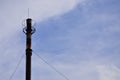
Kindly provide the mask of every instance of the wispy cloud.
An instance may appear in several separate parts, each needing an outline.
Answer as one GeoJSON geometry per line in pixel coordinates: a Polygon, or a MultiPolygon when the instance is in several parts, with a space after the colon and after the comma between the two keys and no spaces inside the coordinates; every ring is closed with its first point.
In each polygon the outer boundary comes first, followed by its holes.
{"type": "MultiPolygon", "coordinates": [[[[1,10],[0,17],[1,17],[0,22],[1,27],[0,32],[1,33],[0,38],[0,70],[0,79],[3,79],[8,80],[16,65],[18,60],[23,53],[25,53],[25,45],[24,47],[25,41],[25,37],[23,37],[22,32],[22,28],[25,26],[22,26],[22,22],[28,17],[27,12],[28,7],[30,10],[30,17],[31,17],[38,22],[39,22],[48,18],[51,17],[60,15],[70,11],[70,10],[74,9],[74,8],[79,2],[76,0],[69,0],[59,1],[54,0],[52,1],[46,0],[42,1],[36,0],[28,0],[30,1],[24,0],[19,1],[15,0],[11,1],[7,0],[1,1],[0,2],[0,12],[1,10]]],[[[21,79],[21,78],[24,79],[24,75],[20,75],[23,74],[24,74],[24,70],[23,65],[25,64],[23,64],[18,71],[20,73],[17,73],[15,77],[21,79]]]]}
{"type": "Polygon", "coordinates": [[[119,76],[120,70],[120,69],[117,68],[117,67],[110,65],[109,66],[107,65],[108,66],[102,65],[101,66],[97,66],[98,71],[100,75],[100,80],[119,80],[120,78],[120,74],[119,76]]]}
{"type": "MultiPolygon", "coordinates": [[[[50,0],[38,1],[40,0],[18,1],[14,0],[13,2],[9,1],[1,1],[0,9],[1,11],[0,15],[1,19],[0,22],[1,26],[0,33],[1,31],[0,40],[0,70],[1,68],[0,75],[1,73],[0,79],[4,79],[7,80],[13,71],[13,68],[15,68],[17,62],[21,55],[25,53],[25,36],[22,32],[23,25],[21,25],[23,19],[27,18],[27,8],[30,8],[30,17],[37,21],[37,31],[34,35],[33,40],[33,50],[46,59],[54,66],[60,71],[62,72],[72,80],[109,80],[120,80],[120,71],[119,69],[120,65],[119,61],[120,53],[119,55],[120,49],[119,51],[120,46],[119,35],[120,34],[119,9],[118,5],[119,1],[117,0],[80,0],[60,0],[62,1],[57,0],[49,1],[50,0]]],[[[37,57],[33,55],[33,71],[32,78],[37,80],[42,79],[46,80],[50,79],[55,80],[59,80],[64,79],[57,74],[44,63],[42,61],[38,61],[37,57]]],[[[13,80],[19,77],[20,80],[24,78],[24,61],[23,61],[13,79],[13,80]]]]}
{"type": "Polygon", "coordinates": [[[111,10],[109,9],[111,5],[112,0],[110,2],[108,1],[103,1],[97,2],[97,1],[91,5],[87,5],[87,7],[82,7],[78,5],[75,9],[70,12],[66,14],[56,18],[57,17],[48,20],[39,24],[39,26],[45,26],[40,28],[39,27],[39,31],[38,35],[40,35],[38,39],[37,37],[36,43],[39,43],[35,46],[40,45],[38,46],[40,47],[35,50],[42,53],[39,54],[46,56],[49,60],[52,63],[60,69],[69,76],[72,76],[69,78],[75,79],[90,80],[88,79],[95,80],[102,80],[110,78],[108,77],[109,75],[110,76],[112,80],[118,80],[120,75],[118,75],[119,71],[119,51],[120,53],[119,46],[120,45],[119,38],[120,31],[119,22],[119,14],[115,12],[119,9],[116,4],[116,8],[115,5],[116,1],[113,1],[114,3],[112,8],[116,10],[111,10]],[[97,66],[102,66],[106,70],[104,70],[97,66]],[[114,65],[117,69],[118,67],[117,71],[113,66],[110,65],[114,65]],[[108,72],[113,72],[111,71],[112,69],[114,74],[108,72]],[[108,75],[108,76],[103,76],[102,74],[108,75]],[[40,43],[37,42],[42,42],[40,43]],[[58,64],[55,63],[60,63],[58,64]]]}

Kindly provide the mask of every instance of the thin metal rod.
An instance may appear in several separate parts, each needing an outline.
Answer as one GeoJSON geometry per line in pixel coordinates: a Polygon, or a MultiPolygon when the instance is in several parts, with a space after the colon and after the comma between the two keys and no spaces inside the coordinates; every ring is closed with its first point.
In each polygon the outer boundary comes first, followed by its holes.
{"type": "Polygon", "coordinates": [[[21,63],[24,56],[25,55],[22,55],[19,61],[16,66],[15,70],[14,71],[10,77],[9,80],[13,80],[12,79],[20,66],[21,63]]]}
{"type": "Polygon", "coordinates": [[[28,19],[30,14],[29,13],[29,7],[28,10],[28,19]]]}

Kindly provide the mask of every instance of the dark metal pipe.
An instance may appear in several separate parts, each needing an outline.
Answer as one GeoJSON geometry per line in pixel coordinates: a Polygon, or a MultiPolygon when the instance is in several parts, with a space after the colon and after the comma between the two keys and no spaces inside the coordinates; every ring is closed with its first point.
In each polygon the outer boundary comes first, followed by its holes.
{"type": "Polygon", "coordinates": [[[32,20],[33,19],[28,18],[26,21],[27,26],[26,33],[26,80],[31,80],[31,59],[32,53],[31,44],[32,30],[32,22],[31,24],[32,20]]]}
{"type": "Polygon", "coordinates": [[[31,43],[32,39],[30,38],[32,38],[32,34],[35,32],[35,28],[33,27],[32,26],[32,19],[28,18],[26,21],[27,26],[23,29],[23,31],[26,35],[26,80],[31,80],[31,60],[32,54],[32,50],[31,45],[32,47],[31,43]]]}

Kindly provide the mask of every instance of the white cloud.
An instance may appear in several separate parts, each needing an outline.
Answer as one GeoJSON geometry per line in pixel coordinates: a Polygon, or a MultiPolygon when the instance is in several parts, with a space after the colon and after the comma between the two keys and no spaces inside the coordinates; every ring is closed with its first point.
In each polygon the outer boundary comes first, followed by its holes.
{"type": "MultiPolygon", "coordinates": [[[[41,21],[54,16],[58,16],[68,12],[76,7],[79,3],[83,4],[85,0],[37,0],[30,0],[28,1],[22,0],[18,2],[17,0],[11,1],[6,0],[1,3],[0,8],[1,11],[0,16],[1,17],[0,22],[1,26],[0,33],[1,31],[0,40],[0,44],[1,42],[0,49],[0,70],[1,68],[0,74],[3,73],[1,78],[1,76],[0,75],[0,79],[6,78],[6,80],[8,79],[16,65],[16,61],[18,61],[18,57],[23,53],[24,53],[25,46],[22,45],[24,45],[20,38],[24,38],[20,36],[22,32],[22,23],[23,19],[27,18],[27,8],[30,8],[30,17],[34,19],[35,20],[41,21]],[[7,77],[4,76],[8,75],[7,76],[7,77]]],[[[87,28],[80,32],[81,28],[75,28],[71,30],[70,34],[67,36],[70,41],[68,46],[71,47],[63,53],[66,53],[58,56],[54,56],[50,54],[46,55],[48,60],[52,58],[54,58],[53,65],[57,67],[61,72],[63,72],[69,77],[73,80],[73,79],[78,80],[82,79],[83,80],[87,80],[91,79],[92,80],[96,80],[100,77],[101,80],[115,80],[120,79],[119,74],[120,74],[120,70],[118,68],[111,66],[99,65],[96,67],[97,64],[97,60],[98,59],[93,59],[97,56],[95,55],[100,53],[99,51],[109,45],[102,41],[101,42],[97,41],[96,42],[91,40],[91,41],[84,43],[83,44],[80,37],[84,38],[83,41],[87,39],[87,37],[97,33],[93,31],[90,32],[87,28]],[[82,62],[85,61],[80,58],[85,58],[86,63],[82,62]],[[92,62],[88,61],[89,59],[88,60],[89,56],[92,62]],[[57,64],[54,64],[56,60],[57,64]],[[95,73],[97,73],[97,76],[95,76],[95,73]],[[94,65],[94,60],[96,61],[94,65]],[[50,57],[48,56],[51,55],[50,57]],[[95,56],[95,57],[91,57],[94,56],[95,56]]],[[[84,27],[90,25],[92,26],[93,24],[98,22],[101,21],[103,22],[108,21],[108,18],[111,19],[111,15],[107,15],[109,16],[102,14],[104,15],[100,15],[89,17],[92,19],[87,19],[88,21],[84,26],[83,24],[84,27]]],[[[110,33],[113,32],[119,31],[119,29],[111,27],[108,32],[110,33]]],[[[42,74],[35,73],[38,75],[34,75],[37,79],[41,78],[38,76],[41,75],[46,78],[46,74],[43,74],[43,72],[41,72],[42,74]]],[[[39,67],[36,62],[37,62],[37,59],[35,59],[34,64],[34,69],[39,69],[39,67]]],[[[46,70],[46,65],[40,65],[44,71],[48,72],[51,70],[47,71],[46,70]]],[[[53,74],[51,75],[47,74],[47,76],[54,77],[54,72],[49,72],[53,74]]],[[[22,70],[24,63],[20,69],[21,70],[22,70]]],[[[105,59],[102,61],[104,65],[105,59]]],[[[110,46],[114,44],[112,43],[111,42],[110,46]]],[[[21,71],[20,73],[17,74],[21,74],[21,71]]]]}
{"type": "MultiPolygon", "coordinates": [[[[4,79],[3,78],[7,80],[8,79],[15,68],[17,62],[19,58],[18,57],[22,55],[24,53],[25,45],[23,41],[22,43],[22,39],[23,37],[21,37],[22,31],[22,28],[25,26],[22,26],[22,21],[28,17],[27,14],[27,9],[30,8],[30,17],[34,19],[35,21],[39,22],[45,19],[55,16],[61,15],[75,8],[76,6],[79,2],[76,0],[52,0],[54,1],[46,0],[28,0],[30,1],[24,0],[19,0],[21,1],[15,0],[11,0],[13,1],[7,0],[3,0],[5,1],[0,1],[0,18],[1,16],[0,23],[0,42],[0,70],[1,68],[0,74],[3,74],[0,77],[0,79],[4,79]],[[8,77],[5,77],[6,76],[8,77]]],[[[22,70],[22,68],[19,69],[22,70]]],[[[22,35],[23,36],[24,34],[22,35]]]]}
{"type": "Polygon", "coordinates": [[[119,70],[116,66],[108,65],[101,65],[97,66],[97,68],[100,76],[100,80],[119,80],[120,78],[120,68],[119,70]]]}
{"type": "Polygon", "coordinates": [[[1,17],[0,21],[1,27],[0,32],[3,34],[0,36],[0,40],[12,35],[16,34],[21,31],[24,26],[22,26],[22,22],[28,17],[27,14],[27,10],[29,7],[30,11],[30,17],[34,19],[34,20],[38,22],[47,18],[63,14],[75,8],[77,4],[81,3],[84,1],[82,0],[51,0],[53,1],[47,0],[32,0],[26,1],[28,0],[16,1],[18,0],[11,1],[7,0],[5,1],[1,1],[0,6],[1,4],[0,9],[1,10],[0,17],[1,17]]]}
{"type": "Polygon", "coordinates": [[[82,2],[86,0],[51,0],[53,1],[48,0],[44,0],[38,1],[40,0],[36,0],[32,1],[34,0],[29,0],[28,6],[29,5],[31,17],[32,16],[36,18],[41,20],[41,19],[50,17],[58,15],[63,14],[71,10],[76,7],[77,4],[82,3],[84,3],[82,2]]]}
{"type": "Polygon", "coordinates": [[[63,14],[73,9],[78,3],[82,1],[83,0],[51,0],[53,1],[47,0],[28,0],[30,1],[24,0],[19,1],[15,0],[11,1],[7,0],[3,1],[1,1],[0,6],[1,13],[0,14],[1,19],[0,20],[0,25],[1,23],[0,29],[1,27],[0,32],[2,33],[0,37],[0,41],[2,44],[0,45],[3,45],[10,43],[10,40],[15,40],[12,38],[18,38],[21,33],[22,33],[22,28],[25,26],[22,26],[22,20],[23,22],[26,17],[27,19],[27,9],[29,6],[30,10],[30,17],[32,17],[35,21],[39,20],[38,23],[41,20],[43,20],[50,17],[58,15],[63,14]],[[4,44],[3,40],[8,40],[8,42],[7,43],[5,42],[4,44]]]}

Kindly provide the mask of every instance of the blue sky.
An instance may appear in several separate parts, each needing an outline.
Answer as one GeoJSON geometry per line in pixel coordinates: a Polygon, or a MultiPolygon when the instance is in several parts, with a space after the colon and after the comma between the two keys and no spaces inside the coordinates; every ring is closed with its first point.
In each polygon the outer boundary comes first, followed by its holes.
{"type": "MultiPolygon", "coordinates": [[[[11,75],[15,68],[22,55],[25,54],[25,36],[22,30],[24,26],[22,26],[23,21],[27,18],[27,8],[30,7],[30,17],[37,23],[35,27],[37,31],[33,36],[32,45],[34,51],[41,56],[61,72],[65,74],[70,80],[119,80],[120,78],[120,40],[119,36],[120,34],[120,0],[59,0],[55,0],[51,1],[47,0],[41,1],[43,0],[20,0],[22,1],[13,0],[13,2],[6,0],[0,0],[0,11],[1,11],[0,15],[1,19],[0,22],[1,26],[0,33],[1,31],[0,38],[0,79],[9,80],[10,75],[11,75]]],[[[53,70],[46,64],[40,60],[37,56],[33,55],[32,58],[32,80],[46,80],[50,79],[55,80],[66,80],[58,74],[53,70]]],[[[16,73],[11,80],[18,80],[25,79],[25,55],[16,73]]]]}

